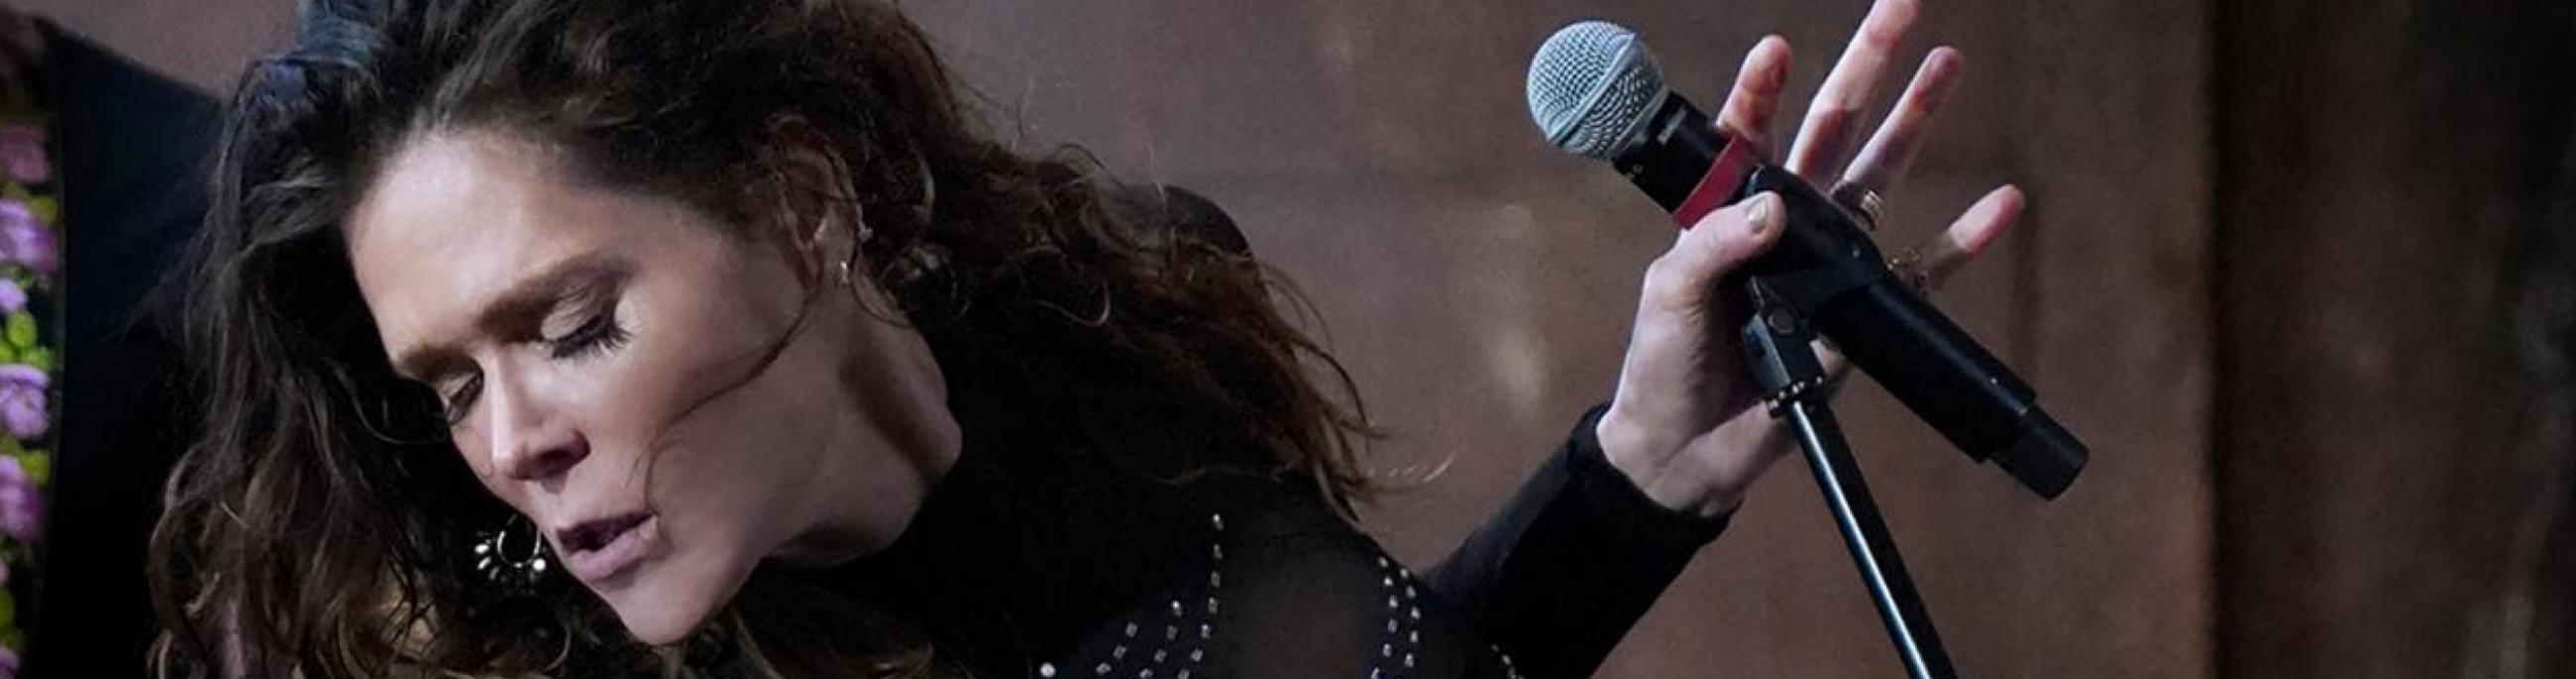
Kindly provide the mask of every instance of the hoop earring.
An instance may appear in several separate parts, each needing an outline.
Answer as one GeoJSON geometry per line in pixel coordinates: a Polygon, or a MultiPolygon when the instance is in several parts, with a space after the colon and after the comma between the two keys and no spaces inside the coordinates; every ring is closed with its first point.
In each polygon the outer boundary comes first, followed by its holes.
{"type": "Polygon", "coordinates": [[[544,543],[531,526],[525,538],[514,537],[513,527],[526,524],[525,518],[515,515],[499,529],[479,532],[479,539],[472,549],[475,570],[487,583],[513,593],[524,593],[532,590],[550,568],[544,543]]]}
{"type": "Polygon", "coordinates": [[[851,229],[851,240],[848,251],[837,259],[835,266],[839,284],[844,287],[851,287],[857,280],[855,269],[857,263],[863,256],[865,247],[873,240],[874,234],[872,227],[862,218],[852,220],[856,223],[851,229]]]}

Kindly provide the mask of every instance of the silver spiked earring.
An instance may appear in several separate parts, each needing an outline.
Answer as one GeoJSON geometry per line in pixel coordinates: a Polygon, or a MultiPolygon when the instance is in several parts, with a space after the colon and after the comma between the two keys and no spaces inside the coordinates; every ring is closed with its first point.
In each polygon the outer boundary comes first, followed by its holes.
{"type": "Polygon", "coordinates": [[[483,531],[473,548],[475,571],[490,584],[515,592],[530,591],[551,568],[544,544],[531,525],[523,537],[512,528],[528,525],[524,518],[514,515],[511,520],[496,530],[483,531]]]}

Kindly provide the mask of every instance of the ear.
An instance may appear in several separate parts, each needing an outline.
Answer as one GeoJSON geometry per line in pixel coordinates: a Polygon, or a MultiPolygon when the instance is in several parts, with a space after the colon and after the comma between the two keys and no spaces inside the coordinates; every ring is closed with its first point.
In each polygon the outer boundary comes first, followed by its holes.
{"type": "Polygon", "coordinates": [[[772,120],[760,161],[769,168],[768,190],[754,193],[766,194],[767,206],[755,206],[754,214],[771,214],[776,234],[784,238],[811,284],[849,286],[853,277],[866,270],[860,247],[869,235],[855,177],[827,136],[802,118],[790,115],[772,120]]]}

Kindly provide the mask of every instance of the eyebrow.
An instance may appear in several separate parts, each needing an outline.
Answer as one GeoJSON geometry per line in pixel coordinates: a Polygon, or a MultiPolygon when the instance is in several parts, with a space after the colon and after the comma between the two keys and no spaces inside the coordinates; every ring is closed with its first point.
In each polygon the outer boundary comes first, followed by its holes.
{"type": "MultiPolygon", "coordinates": [[[[558,261],[502,292],[475,315],[474,327],[487,329],[506,326],[514,321],[542,314],[558,303],[582,291],[615,284],[632,274],[633,264],[625,258],[605,253],[589,253],[558,261]]],[[[464,360],[463,353],[453,345],[431,343],[408,348],[393,362],[397,374],[425,382],[464,360]]]]}

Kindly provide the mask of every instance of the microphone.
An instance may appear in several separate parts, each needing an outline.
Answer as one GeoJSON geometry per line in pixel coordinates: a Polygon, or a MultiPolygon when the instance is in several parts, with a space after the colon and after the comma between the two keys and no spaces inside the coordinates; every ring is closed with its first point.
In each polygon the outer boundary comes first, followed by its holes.
{"type": "Polygon", "coordinates": [[[1585,20],[1560,29],[1541,46],[1529,69],[1526,92],[1532,117],[1551,143],[1576,155],[1608,161],[1687,228],[1711,211],[1767,190],[1784,200],[1787,227],[1774,247],[1744,267],[1757,289],[1829,340],[1851,361],[1972,459],[1993,462],[2040,496],[2055,499],[2074,479],[2088,460],[2087,448],[2037,405],[2036,393],[1967,334],[1896,277],[1857,217],[1784,169],[1765,162],[1751,145],[1718,132],[1704,113],[1667,87],[1649,52],[1633,32],[1611,23],[1585,20]]]}

